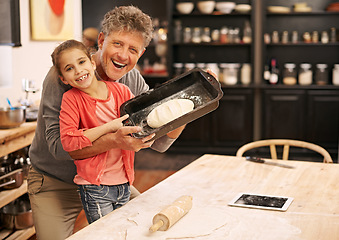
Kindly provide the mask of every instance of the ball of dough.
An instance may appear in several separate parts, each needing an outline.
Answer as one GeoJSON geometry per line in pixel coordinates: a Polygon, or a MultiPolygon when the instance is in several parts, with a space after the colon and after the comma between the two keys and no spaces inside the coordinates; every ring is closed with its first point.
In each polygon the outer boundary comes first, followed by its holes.
{"type": "Polygon", "coordinates": [[[151,111],[147,117],[147,123],[150,127],[155,128],[156,128],[160,127],[173,120],[193,110],[194,106],[194,102],[188,99],[173,99],[158,106],[151,111]]]}

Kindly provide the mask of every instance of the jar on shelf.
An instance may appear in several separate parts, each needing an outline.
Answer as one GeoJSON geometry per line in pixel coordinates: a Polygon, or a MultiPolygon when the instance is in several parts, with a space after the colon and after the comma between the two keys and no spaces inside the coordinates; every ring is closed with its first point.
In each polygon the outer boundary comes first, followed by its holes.
{"type": "Polygon", "coordinates": [[[292,63],[286,63],[284,64],[283,79],[283,83],[286,85],[295,85],[297,83],[297,79],[296,64],[292,63]]]}
{"type": "Polygon", "coordinates": [[[233,33],[233,43],[239,43],[241,42],[240,33],[240,29],[238,28],[234,28],[233,33]]]}
{"type": "Polygon", "coordinates": [[[329,42],[329,36],[327,31],[322,31],[321,38],[321,43],[326,44],[329,42]]]}
{"type": "Polygon", "coordinates": [[[199,27],[194,27],[192,35],[192,42],[195,43],[201,43],[201,28],[199,27]]]}
{"type": "Polygon", "coordinates": [[[287,44],[289,40],[289,35],[288,31],[283,31],[281,41],[283,44],[287,44]]]}
{"type": "Polygon", "coordinates": [[[301,62],[299,71],[298,80],[300,85],[311,85],[313,81],[313,76],[312,65],[308,63],[302,63],[301,62]]]}
{"type": "Polygon", "coordinates": [[[269,33],[265,33],[264,36],[264,43],[266,44],[270,44],[271,42],[271,37],[269,33]]]}
{"type": "Polygon", "coordinates": [[[312,36],[312,42],[314,43],[318,43],[319,41],[319,35],[318,31],[313,31],[312,36]]]}
{"type": "Polygon", "coordinates": [[[238,76],[240,64],[238,63],[224,63],[223,65],[222,63],[223,73],[223,83],[225,83],[227,85],[236,85],[238,82],[238,76]]]}
{"type": "Polygon", "coordinates": [[[220,33],[219,29],[214,29],[211,34],[211,40],[214,42],[219,42],[220,40],[220,33]]]}
{"type": "Polygon", "coordinates": [[[205,43],[207,43],[211,42],[211,38],[210,29],[209,27],[204,27],[203,30],[201,37],[201,41],[205,43]]]}
{"type": "Polygon", "coordinates": [[[333,77],[332,81],[333,85],[339,85],[339,64],[334,64],[334,65],[332,73],[333,77]]]}
{"type": "Polygon", "coordinates": [[[186,72],[195,68],[195,64],[193,63],[185,63],[184,66],[184,71],[186,72]]]}
{"type": "Polygon", "coordinates": [[[315,81],[316,84],[319,85],[324,85],[328,84],[328,66],[329,65],[321,63],[323,64],[316,64],[315,81]]]}
{"type": "Polygon", "coordinates": [[[272,43],[279,43],[279,35],[278,31],[273,31],[272,34],[272,39],[271,37],[272,43]]]}
{"type": "Polygon", "coordinates": [[[228,40],[228,33],[229,31],[227,27],[222,27],[220,31],[220,42],[222,43],[226,43],[230,42],[228,40]]]}
{"type": "Polygon", "coordinates": [[[297,31],[293,31],[292,33],[291,42],[295,44],[296,43],[298,43],[299,39],[298,32],[297,31]]]}
{"type": "Polygon", "coordinates": [[[183,37],[183,42],[186,43],[190,43],[192,40],[192,29],[190,27],[186,27],[184,28],[183,37]]]}
{"type": "Polygon", "coordinates": [[[206,70],[206,64],[204,63],[196,63],[196,67],[197,67],[203,70],[206,70]]]}
{"type": "Polygon", "coordinates": [[[183,73],[184,68],[184,64],[182,63],[175,63],[173,64],[174,72],[174,76],[177,76],[183,73]]]}
{"type": "Polygon", "coordinates": [[[219,76],[219,67],[217,63],[207,63],[206,66],[206,70],[209,69],[218,76],[219,76]]]}
{"type": "Polygon", "coordinates": [[[183,34],[182,29],[182,24],[180,20],[176,20],[175,22],[174,35],[174,41],[177,43],[181,43],[182,41],[182,34],[183,36],[182,32],[183,34]]]}
{"type": "Polygon", "coordinates": [[[241,68],[241,83],[245,85],[247,85],[251,83],[251,65],[248,63],[244,63],[241,68]]]}
{"type": "Polygon", "coordinates": [[[312,42],[311,35],[309,32],[304,32],[303,35],[303,41],[306,43],[311,43],[312,42]]]}

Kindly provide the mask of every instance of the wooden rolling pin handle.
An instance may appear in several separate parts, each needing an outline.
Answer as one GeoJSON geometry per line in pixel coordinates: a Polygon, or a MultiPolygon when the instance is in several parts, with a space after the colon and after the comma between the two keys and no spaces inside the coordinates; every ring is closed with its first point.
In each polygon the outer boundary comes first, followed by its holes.
{"type": "Polygon", "coordinates": [[[160,220],[158,221],[150,227],[149,231],[151,232],[155,232],[161,227],[165,224],[164,223],[162,220],[160,220]]]}

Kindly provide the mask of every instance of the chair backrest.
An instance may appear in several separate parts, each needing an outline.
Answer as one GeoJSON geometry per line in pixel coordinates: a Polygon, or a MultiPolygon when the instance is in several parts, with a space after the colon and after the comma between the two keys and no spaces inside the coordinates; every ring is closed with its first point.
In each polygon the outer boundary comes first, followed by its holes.
{"type": "Polygon", "coordinates": [[[329,153],[323,148],[315,144],[297,140],[281,139],[268,139],[266,140],[262,140],[256,141],[246,144],[239,148],[236,154],[237,157],[242,157],[245,152],[252,149],[262,147],[269,146],[270,148],[271,158],[274,159],[278,159],[277,156],[276,145],[283,146],[283,154],[282,159],[284,160],[288,160],[289,154],[289,150],[290,146],[304,148],[312,150],[321,154],[324,158],[323,162],[328,163],[333,163],[332,159],[329,153]]]}

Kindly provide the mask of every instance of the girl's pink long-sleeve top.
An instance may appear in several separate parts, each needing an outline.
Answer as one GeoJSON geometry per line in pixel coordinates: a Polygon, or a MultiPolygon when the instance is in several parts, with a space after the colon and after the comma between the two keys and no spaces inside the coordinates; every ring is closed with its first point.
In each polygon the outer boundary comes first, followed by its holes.
{"type": "MultiPolygon", "coordinates": [[[[60,113],[60,126],[61,140],[64,150],[69,152],[93,145],[88,138],[84,136],[84,130],[99,126],[98,120],[96,116],[96,105],[98,101],[107,101],[96,99],[76,88],[73,88],[64,93],[60,113]]],[[[104,152],[93,157],[74,161],[77,167],[77,174],[92,184],[100,185],[102,176],[106,163],[108,152],[104,152]]],[[[113,96],[115,104],[115,110],[120,117],[120,106],[126,101],[134,97],[128,87],[120,83],[105,81],[109,92],[108,96],[113,96]]],[[[134,180],[134,151],[122,150],[122,157],[127,178],[130,184],[132,184],[134,180]]]]}

